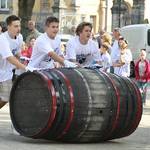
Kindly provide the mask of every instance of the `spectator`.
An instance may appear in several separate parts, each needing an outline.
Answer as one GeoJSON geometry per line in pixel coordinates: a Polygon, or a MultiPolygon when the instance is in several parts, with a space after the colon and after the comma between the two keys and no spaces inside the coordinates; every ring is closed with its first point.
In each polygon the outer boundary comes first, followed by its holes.
{"type": "Polygon", "coordinates": [[[101,37],[101,44],[105,43],[106,44],[107,43],[108,48],[108,52],[111,53],[111,47],[112,41],[112,37],[109,33],[105,32],[101,37]]]}
{"type": "Polygon", "coordinates": [[[0,34],[6,31],[7,31],[7,26],[5,22],[0,22],[0,34]]]}
{"type": "Polygon", "coordinates": [[[97,38],[96,39],[98,43],[98,47],[101,48],[102,41],[101,40],[102,35],[105,33],[105,30],[100,30],[98,34],[99,34],[97,38]]]}
{"type": "Polygon", "coordinates": [[[98,63],[99,61],[100,56],[99,49],[96,43],[91,39],[91,35],[92,27],[91,23],[85,22],[83,22],[79,24],[76,30],[76,35],[78,35],[74,37],[69,40],[66,45],[66,58],[71,61],[73,62],[77,62],[83,66],[86,65],[86,66],[90,65],[94,62],[98,63]]]}
{"type": "Polygon", "coordinates": [[[70,34],[74,36],[75,35],[76,27],[74,26],[72,26],[70,30],[70,34]]]}
{"type": "Polygon", "coordinates": [[[24,42],[23,42],[21,50],[21,54],[20,59],[21,63],[25,64],[26,65],[29,63],[30,55],[28,51],[28,48],[26,43],[24,42]]]}
{"type": "Polygon", "coordinates": [[[55,17],[51,16],[46,19],[45,26],[45,33],[41,35],[37,38],[35,43],[33,49],[30,61],[28,65],[34,67],[42,69],[50,68],[54,68],[55,66],[55,61],[67,67],[76,67],[76,64],[73,63],[66,60],[62,57],[61,46],[61,41],[59,37],[57,36],[56,36],[58,32],[59,28],[59,20],[55,17]]]}
{"type": "Polygon", "coordinates": [[[0,23],[0,35],[2,32],[2,25],[0,23]]]}
{"type": "Polygon", "coordinates": [[[27,45],[24,41],[22,45],[21,54],[22,58],[26,59],[26,57],[28,61],[29,60],[31,56],[33,47],[35,43],[35,39],[36,40],[34,37],[30,37],[32,38],[30,39],[28,44],[27,45]]]}
{"type": "MultiPolygon", "coordinates": [[[[118,28],[114,28],[113,33],[114,42],[113,43],[111,49],[111,59],[112,63],[114,63],[119,59],[120,55],[120,49],[118,43],[120,35],[120,29],[118,28]]],[[[114,71],[114,69],[112,65],[110,71],[112,74],[114,71]]]]}
{"type": "Polygon", "coordinates": [[[109,45],[106,41],[105,43],[102,43],[100,51],[101,51],[101,58],[102,68],[100,70],[107,72],[110,72],[111,59],[110,55],[108,51],[109,51],[109,45]]]}
{"type": "Polygon", "coordinates": [[[119,44],[120,52],[118,52],[119,54],[118,53],[119,57],[117,61],[116,59],[116,61],[112,63],[114,68],[114,73],[120,76],[129,77],[130,75],[130,63],[132,60],[132,55],[130,49],[127,48],[127,44],[128,45],[126,40],[122,37],[120,37],[119,40],[119,44]]]}
{"type": "Polygon", "coordinates": [[[21,48],[21,56],[28,57],[29,58],[28,52],[28,48],[26,43],[24,42],[23,41],[21,48]]]}
{"type": "MultiPolygon", "coordinates": [[[[0,108],[2,108],[9,100],[10,91],[12,86],[12,80],[13,74],[12,70],[16,67],[25,70],[29,70],[29,67],[27,67],[19,62],[20,61],[16,58],[20,49],[20,45],[22,44],[22,36],[20,33],[20,20],[17,16],[13,15],[10,15],[6,20],[8,31],[5,32],[0,35],[0,43],[2,43],[0,47],[0,108]]],[[[32,69],[31,71],[33,71],[32,69]]]]}
{"type": "Polygon", "coordinates": [[[29,20],[28,23],[28,31],[26,39],[26,43],[29,43],[29,40],[32,38],[30,37],[35,37],[36,38],[41,34],[35,27],[35,21],[31,20],[29,20]]]}
{"type": "Polygon", "coordinates": [[[33,47],[35,43],[36,39],[35,37],[31,37],[29,40],[29,43],[27,44],[28,48],[28,57],[30,58],[32,54],[33,47]]]}
{"type": "Polygon", "coordinates": [[[135,76],[137,83],[138,86],[140,90],[142,98],[143,104],[147,103],[146,102],[146,95],[147,91],[148,81],[150,81],[150,66],[149,62],[146,58],[146,49],[141,49],[140,56],[139,55],[139,60],[136,62],[135,67],[135,76]]]}

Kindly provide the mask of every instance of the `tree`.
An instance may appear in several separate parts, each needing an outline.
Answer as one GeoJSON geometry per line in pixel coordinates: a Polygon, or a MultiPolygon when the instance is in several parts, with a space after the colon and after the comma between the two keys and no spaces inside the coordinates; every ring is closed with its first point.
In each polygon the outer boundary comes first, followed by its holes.
{"type": "Polygon", "coordinates": [[[149,24],[149,21],[147,17],[146,19],[144,19],[143,23],[145,24],[149,24]]]}
{"type": "Polygon", "coordinates": [[[27,30],[27,24],[30,19],[31,19],[32,13],[33,8],[35,3],[35,0],[18,0],[18,6],[19,10],[18,15],[21,19],[21,31],[25,40],[27,33],[28,28],[27,30]]]}

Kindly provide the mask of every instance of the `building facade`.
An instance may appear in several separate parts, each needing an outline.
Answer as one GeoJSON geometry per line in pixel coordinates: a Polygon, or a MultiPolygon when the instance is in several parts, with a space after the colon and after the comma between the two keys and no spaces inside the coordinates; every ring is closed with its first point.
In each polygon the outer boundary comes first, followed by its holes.
{"type": "Polygon", "coordinates": [[[142,0],[132,0],[134,1],[128,0],[114,0],[113,3],[113,5],[111,9],[112,11],[112,28],[116,26],[122,27],[123,26],[131,24],[135,24],[144,23],[144,21],[145,15],[144,17],[145,8],[146,4],[145,6],[146,1],[142,0]]]}
{"type": "MultiPolygon", "coordinates": [[[[150,1],[148,0],[81,0],[36,0],[33,10],[33,12],[32,19],[36,21],[37,25],[37,27],[41,32],[43,29],[43,24],[47,16],[53,15],[59,18],[60,22],[60,32],[64,33],[68,33],[72,32],[72,28],[77,26],[80,22],[85,21],[90,21],[93,25],[93,32],[95,33],[102,29],[104,29],[110,32],[114,27],[121,27],[130,24],[144,23],[144,19],[150,20],[150,1]]],[[[18,0],[0,0],[0,21],[4,21],[7,16],[11,14],[18,14],[18,0]]]]}
{"type": "MultiPolygon", "coordinates": [[[[72,27],[76,27],[80,22],[85,21],[90,21],[93,25],[93,32],[95,33],[102,29],[104,29],[110,32],[114,27],[120,27],[131,24],[135,24],[144,23],[144,19],[148,19],[149,21],[150,17],[146,14],[150,14],[150,13],[147,13],[150,9],[149,10],[150,4],[149,6],[150,1],[148,0],[81,0],[36,0],[39,1],[41,7],[36,14],[34,13],[33,12],[33,17],[38,18],[37,21],[41,20],[41,24],[40,22],[39,25],[42,24],[43,20],[48,15],[53,15],[59,18],[60,22],[60,32],[67,33],[69,33],[72,27]]],[[[37,2],[36,1],[37,6],[39,6],[37,2]]],[[[34,11],[35,13],[35,8],[34,11]]]]}
{"type": "Polygon", "coordinates": [[[15,6],[18,6],[18,0],[0,0],[0,21],[5,21],[6,17],[11,14],[17,14],[18,12],[18,7],[15,6]]]}

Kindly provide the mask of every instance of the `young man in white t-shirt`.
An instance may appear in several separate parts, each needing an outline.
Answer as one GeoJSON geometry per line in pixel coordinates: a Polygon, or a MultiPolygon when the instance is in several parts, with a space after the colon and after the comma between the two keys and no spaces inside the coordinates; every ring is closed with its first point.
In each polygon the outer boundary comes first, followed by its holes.
{"type": "Polygon", "coordinates": [[[20,61],[16,58],[20,49],[20,47],[22,43],[22,36],[20,33],[20,20],[17,16],[13,15],[10,15],[6,20],[8,31],[5,32],[0,35],[0,44],[1,42],[0,51],[0,108],[1,108],[8,102],[9,98],[10,91],[12,86],[12,78],[13,74],[12,70],[15,68],[17,68],[25,70],[29,70],[29,68],[19,62],[20,61]]]}
{"type": "Polygon", "coordinates": [[[76,35],[78,35],[74,37],[69,40],[66,45],[66,59],[67,59],[73,62],[77,62],[83,66],[88,66],[93,64],[94,63],[98,63],[100,58],[100,55],[98,46],[91,38],[92,28],[92,24],[88,22],[83,22],[79,24],[76,30],[76,35]]]}
{"type": "Polygon", "coordinates": [[[41,69],[54,68],[55,66],[55,62],[57,62],[66,67],[76,67],[76,64],[68,61],[66,60],[62,57],[61,48],[61,42],[57,35],[59,28],[59,20],[55,17],[51,16],[46,19],[45,26],[45,33],[41,35],[37,38],[35,43],[33,49],[30,61],[28,65],[29,66],[30,66],[41,69]]]}

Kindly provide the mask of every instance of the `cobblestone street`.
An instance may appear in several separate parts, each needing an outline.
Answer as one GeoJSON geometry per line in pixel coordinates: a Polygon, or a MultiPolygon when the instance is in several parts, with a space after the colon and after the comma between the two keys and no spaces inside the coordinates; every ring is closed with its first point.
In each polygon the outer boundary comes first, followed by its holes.
{"type": "Polygon", "coordinates": [[[150,100],[148,100],[146,106],[144,106],[144,109],[142,119],[138,128],[133,134],[127,137],[110,141],[103,143],[83,144],[66,144],[58,143],[51,141],[42,140],[36,139],[32,139],[13,134],[11,127],[11,123],[9,113],[9,105],[5,106],[4,108],[0,110],[0,149],[3,150],[11,150],[9,149],[16,150],[37,150],[35,149],[42,150],[77,150],[75,149],[84,150],[93,150],[91,149],[98,150],[137,150],[135,149],[142,150],[148,150],[150,149],[150,145],[149,141],[150,137],[150,118],[149,120],[150,114],[150,100]]]}

